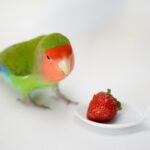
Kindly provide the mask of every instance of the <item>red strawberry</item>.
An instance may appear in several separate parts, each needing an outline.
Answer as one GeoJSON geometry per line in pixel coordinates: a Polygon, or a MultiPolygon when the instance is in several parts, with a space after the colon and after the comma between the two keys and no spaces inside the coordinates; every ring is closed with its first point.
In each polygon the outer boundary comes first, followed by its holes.
{"type": "Polygon", "coordinates": [[[98,122],[106,122],[111,120],[115,117],[118,110],[121,110],[121,103],[115,98],[111,95],[111,91],[112,90],[108,89],[107,92],[100,92],[93,96],[93,98],[90,103],[87,111],[87,118],[90,120],[98,122]]]}

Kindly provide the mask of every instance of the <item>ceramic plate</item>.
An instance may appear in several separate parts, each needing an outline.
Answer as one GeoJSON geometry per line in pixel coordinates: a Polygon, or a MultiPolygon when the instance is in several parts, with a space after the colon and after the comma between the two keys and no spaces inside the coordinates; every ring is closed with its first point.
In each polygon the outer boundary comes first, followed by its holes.
{"type": "Polygon", "coordinates": [[[116,129],[132,127],[137,125],[143,122],[143,121],[145,117],[144,118],[145,114],[144,116],[144,109],[143,112],[140,108],[133,106],[125,104],[123,104],[123,108],[122,110],[118,112],[116,117],[113,121],[106,123],[99,123],[92,121],[91,122],[88,118],[87,120],[86,114],[88,106],[89,105],[81,105],[76,109],[75,114],[78,118],[88,124],[96,127],[105,128],[116,129]]]}

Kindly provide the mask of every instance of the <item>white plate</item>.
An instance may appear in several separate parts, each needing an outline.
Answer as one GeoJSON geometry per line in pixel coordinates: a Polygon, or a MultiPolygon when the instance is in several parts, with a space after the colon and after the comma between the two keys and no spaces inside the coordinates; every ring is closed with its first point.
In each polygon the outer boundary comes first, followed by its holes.
{"type": "Polygon", "coordinates": [[[124,103],[122,110],[118,112],[116,117],[113,121],[106,123],[99,123],[92,121],[91,122],[88,118],[87,120],[86,114],[88,106],[86,105],[81,105],[76,109],[75,114],[77,117],[86,123],[90,125],[102,128],[106,128],[115,129],[126,128],[135,126],[143,122],[143,121],[145,117],[145,113],[144,113],[145,111],[144,110],[137,107],[125,104],[124,103]]]}

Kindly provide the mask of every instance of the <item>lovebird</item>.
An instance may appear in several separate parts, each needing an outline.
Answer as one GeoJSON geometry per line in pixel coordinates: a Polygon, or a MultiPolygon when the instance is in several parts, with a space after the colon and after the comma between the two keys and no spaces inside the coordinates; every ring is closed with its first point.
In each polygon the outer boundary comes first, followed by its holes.
{"type": "Polygon", "coordinates": [[[53,34],[43,35],[27,41],[15,44],[3,50],[0,54],[0,73],[2,73],[5,80],[14,88],[20,92],[23,96],[22,102],[29,100],[36,105],[42,107],[49,108],[49,105],[43,101],[43,102],[37,100],[32,98],[31,94],[35,89],[50,88],[55,91],[58,97],[64,100],[68,103],[72,103],[76,104],[76,102],[70,100],[61,93],[59,87],[59,82],[64,79],[70,74],[74,67],[74,55],[72,47],[69,39],[65,36],[59,33],[51,33],[53,34]]]}

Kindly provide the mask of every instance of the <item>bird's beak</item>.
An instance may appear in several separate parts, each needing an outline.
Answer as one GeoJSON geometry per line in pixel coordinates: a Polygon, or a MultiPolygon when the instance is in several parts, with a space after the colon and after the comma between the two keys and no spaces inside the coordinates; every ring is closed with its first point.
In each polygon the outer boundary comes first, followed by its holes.
{"type": "Polygon", "coordinates": [[[66,58],[62,60],[58,63],[59,68],[63,71],[65,75],[68,75],[70,72],[70,63],[69,59],[66,58]]]}

